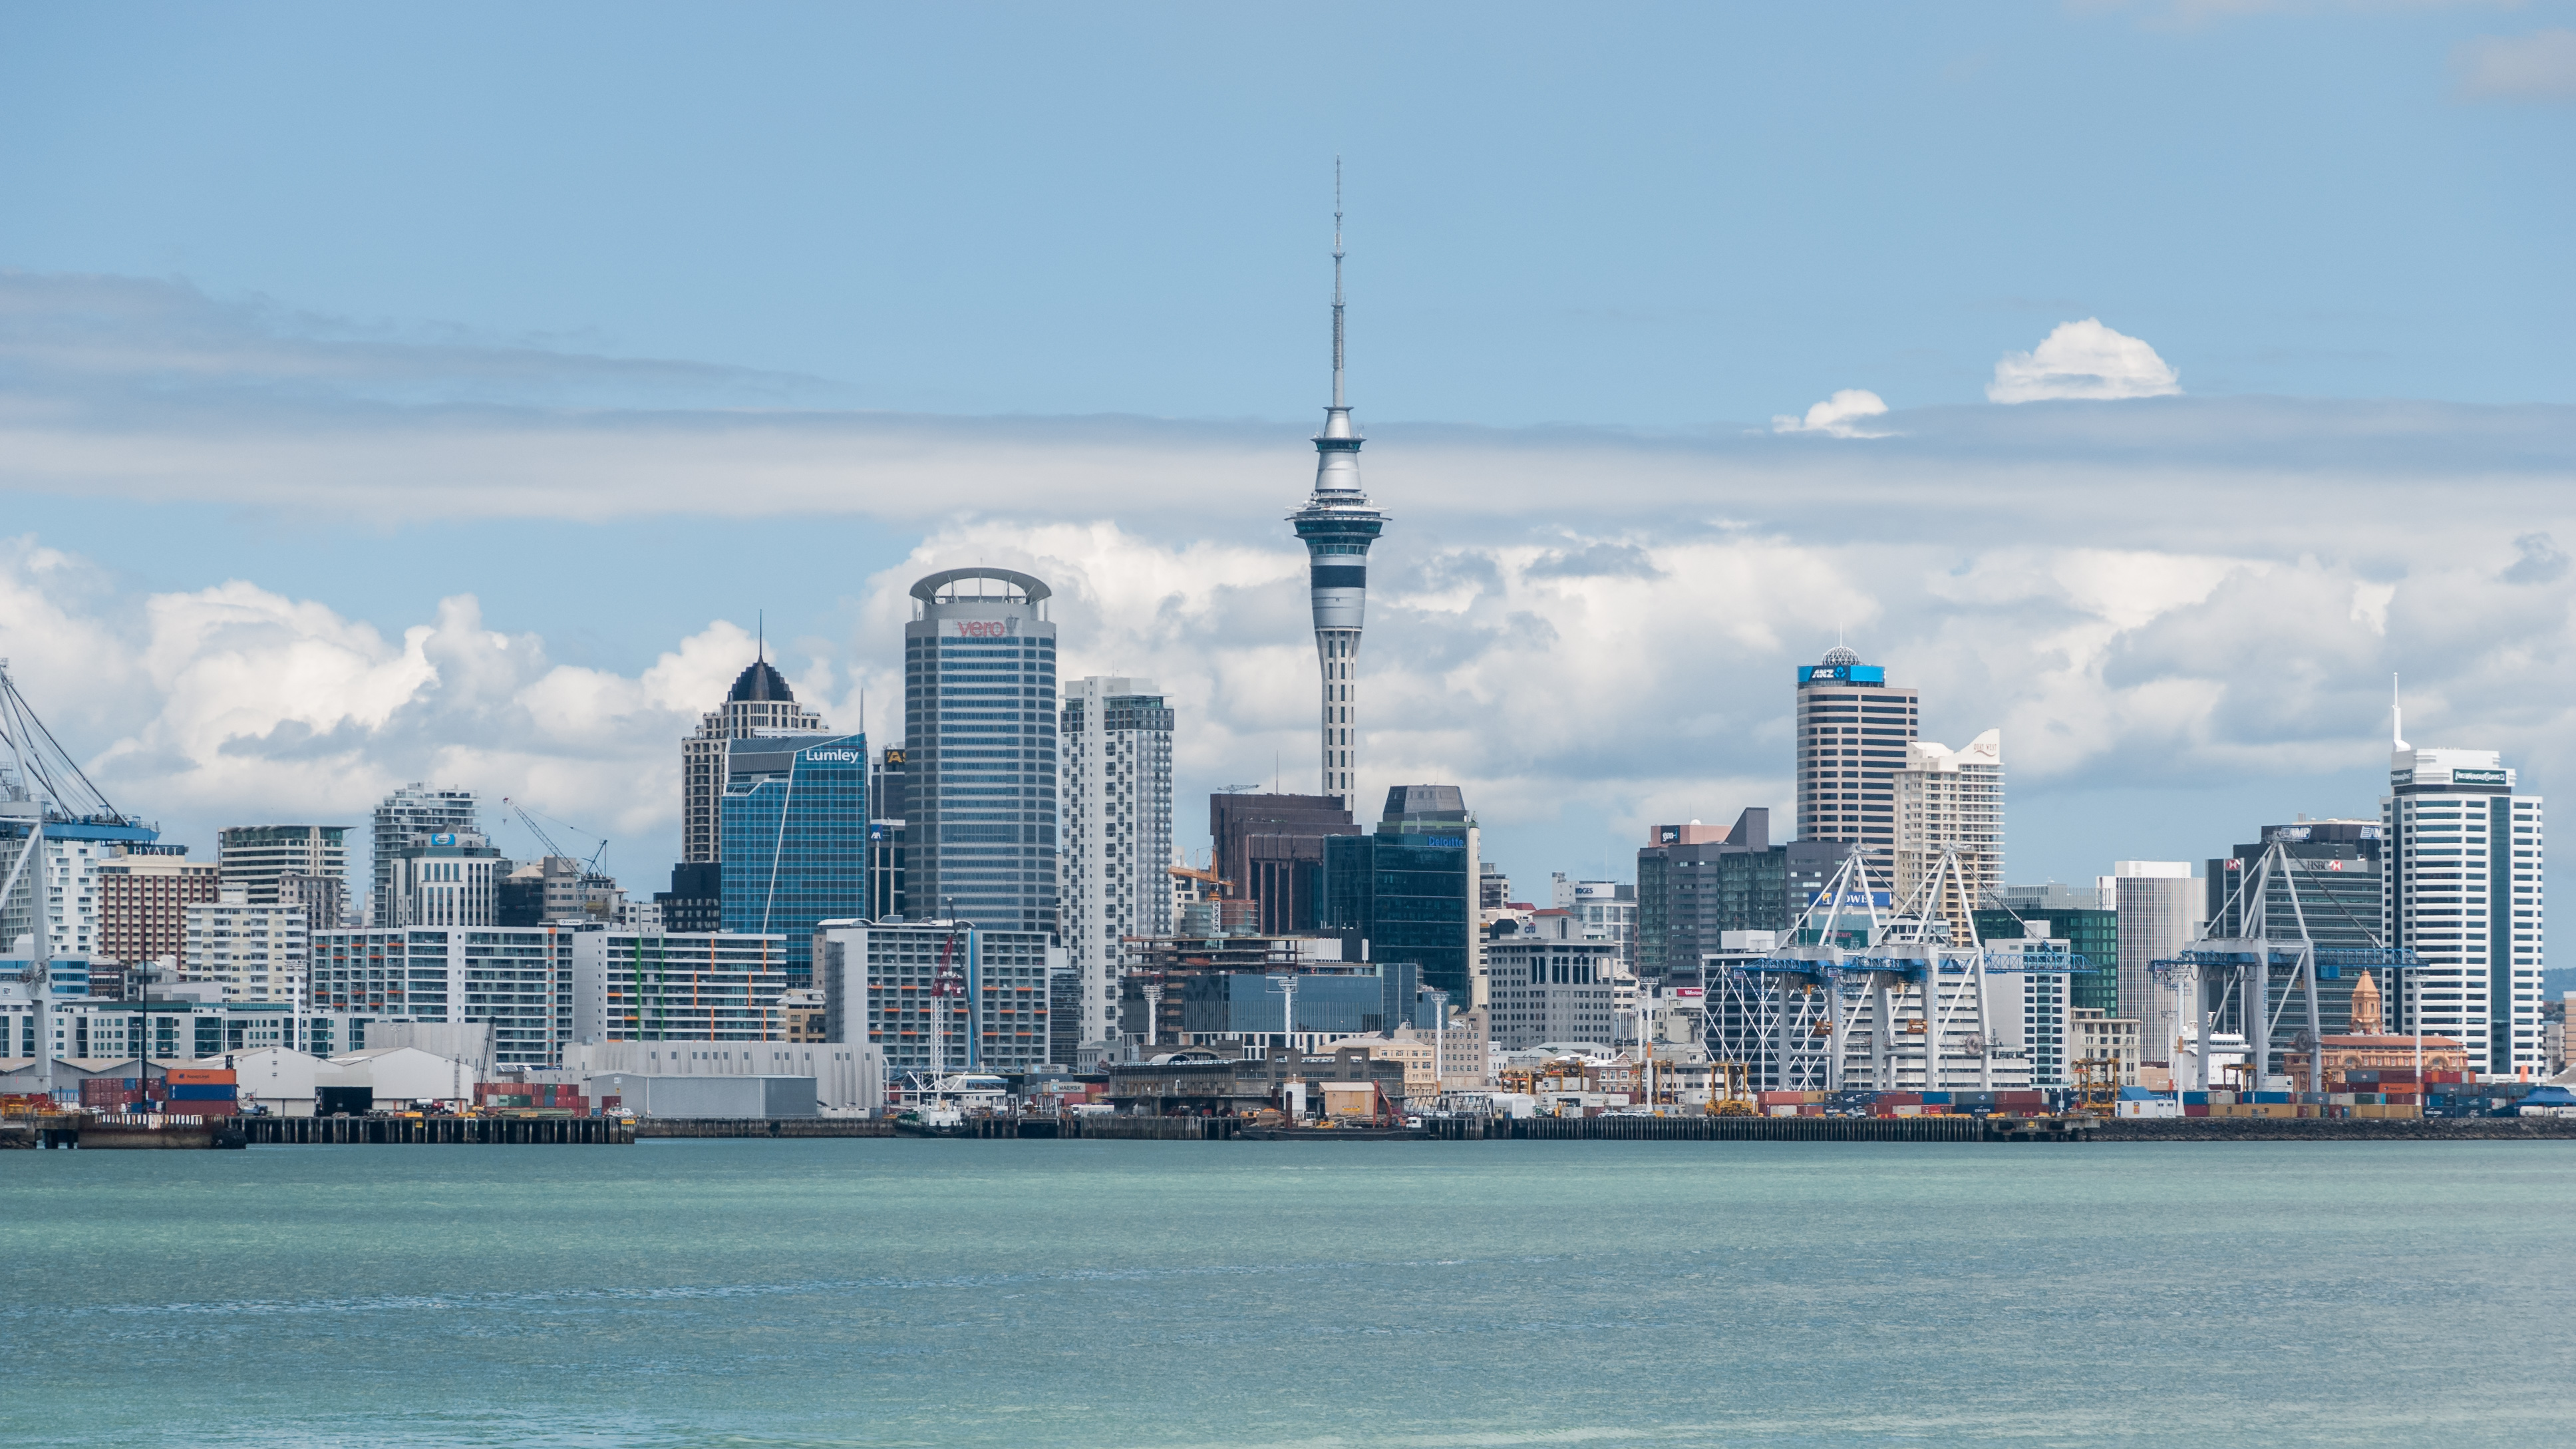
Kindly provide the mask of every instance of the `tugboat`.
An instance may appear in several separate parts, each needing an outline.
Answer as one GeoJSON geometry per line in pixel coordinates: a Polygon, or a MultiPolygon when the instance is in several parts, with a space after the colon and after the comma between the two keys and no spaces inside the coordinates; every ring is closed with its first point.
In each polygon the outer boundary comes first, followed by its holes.
{"type": "Polygon", "coordinates": [[[955,1137],[967,1135],[964,1115],[958,1108],[943,1101],[935,1101],[901,1113],[894,1119],[895,1132],[903,1135],[932,1137],[955,1137]]]}

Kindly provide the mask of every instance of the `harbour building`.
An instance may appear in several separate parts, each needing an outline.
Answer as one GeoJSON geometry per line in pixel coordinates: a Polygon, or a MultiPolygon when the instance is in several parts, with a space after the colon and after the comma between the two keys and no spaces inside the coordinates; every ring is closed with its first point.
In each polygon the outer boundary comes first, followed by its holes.
{"type": "Polygon", "coordinates": [[[2387,850],[2381,905],[2382,929],[2390,946],[2412,948],[2423,963],[2385,983],[2401,1031],[2455,1037],[2464,1045],[2470,1071],[2502,1074],[2541,1069],[2546,1063],[2540,996],[2544,966],[2544,829],[2541,797],[2517,793],[2516,774],[2495,751],[2410,747],[2400,735],[2393,744],[2390,792],[2381,803],[2387,850]]]}
{"type": "Polygon", "coordinates": [[[1896,863],[1895,775],[1907,768],[1907,746],[1918,736],[1919,698],[1913,689],[1888,684],[1884,667],[1862,663],[1855,651],[1837,645],[1816,665],[1799,667],[1795,699],[1797,742],[1797,838],[1841,842],[1862,855],[1876,889],[1892,884],[1896,863]]]}
{"type": "Polygon", "coordinates": [[[1310,597],[1320,673],[1321,792],[1347,811],[1356,809],[1358,663],[1365,619],[1367,555],[1388,521],[1363,491],[1357,462],[1362,439],[1346,402],[1342,222],[1336,195],[1332,321],[1332,396],[1322,432],[1313,439],[1319,456],[1315,483],[1307,505],[1288,519],[1310,553],[1310,597]]]}
{"type": "Polygon", "coordinates": [[[709,863],[722,859],[722,807],[729,742],[762,734],[825,734],[831,732],[820,714],[796,702],[785,678],[766,660],[764,645],[753,663],[744,668],[717,709],[703,713],[698,730],[682,742],[682,864],[709,863]]]}
{"type": "Polygon", "coordinates": [[[1482,1006],[1487,997],[1477,930],[1478,827],[1456,786],[1417,785],[1391,787],[1380,822],[1372,834],[1325,838],[1324,929],[1358,933],[1368,944],[1368,960],[1417,964],[1422,986],[1445,993],[1449,1002],[1482,1006]]]}
{"type": "Polygon", "coordinates": [[[963,919],[984,930],[1050,933],[1058,930],[1057,747],[1057,639],[1047,611],[1050,586],[1027,574],[975,566],[923,577],[911,587],[913,618],[905,627],[906,914],[909,919],[963,919]]]}
{"type": "Polygon", "coordinates": [[[810,987],[812,933],[820,920],[858,915],[866,909],[868,747],[864,735],[791,734],[728,740],[719,868],[722,931],[739,935],[785,935],[787,986],[810,987]]]}
{"type": "Polygon", "coordinates": [[[1110,1026],[1110,992],[1126,937],[1166,937],[1172,932],[1172,711],[1149,680],[1092,676],[1065,685],[1059,736],[1062,776],[1062,935],[1070,958],[1080,1041],[1102,1040],[1110,1026]]]}

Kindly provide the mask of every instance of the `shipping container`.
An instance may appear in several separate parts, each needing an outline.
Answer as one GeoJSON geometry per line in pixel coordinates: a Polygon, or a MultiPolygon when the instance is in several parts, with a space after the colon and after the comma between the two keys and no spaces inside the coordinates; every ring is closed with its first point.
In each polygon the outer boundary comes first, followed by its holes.
{"type": "Polygon", "coordinates": [[[170,1086],[166,1100],[181,1102],[231,1101],[237,1098],[238,1088],[232,1084],[199,1084],[179,1083],[170,1086]]]}
{"type": "Polygon", "coordinates": [[[1765,1091],[1760,1094],[1760,1103],[1765,1106],[1790,1105],[1798,1105],[1804,1101],[1804,1093],[1795,1091],[1765,1091]]]}
{"type": "Polygon", "coordinates": [[[2213,1110],[2208,1104],[2191,1102],[2187,1100],[2183,1107],[2183,1116],[2193,1118],[2199,1118],[2211,1116],[2213,1110]]]}
{"type": "Polygon", "coordinates": [[[1927,1091],[1921,1094],[1921,1099],[1925,1105],[1948,1105],[1952,1103],[1953,1093],[1946,1091],[1927,1091]]]}
{"type": "Polygon", "coordinates": [[[225,1069],[171,1068],[165,1074],[159,1073],[154,1074],[156,1080],[165,1080],[174,1084],[234,1084],[238,1079],[234,1070],[225,1069]]]}

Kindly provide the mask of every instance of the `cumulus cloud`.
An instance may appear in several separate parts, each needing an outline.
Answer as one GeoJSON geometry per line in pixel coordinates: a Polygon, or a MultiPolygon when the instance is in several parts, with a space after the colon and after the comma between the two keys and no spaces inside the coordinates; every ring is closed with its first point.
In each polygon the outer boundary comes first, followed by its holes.
{"type": "Polygon", "coordinates": [[[1863,420],[1883,416],[1889,410],[1883,400],[1873,392],[1856,389],[1844,389],[1813,405],[1802,418],[1791,415],[1774,415],[1771,430],[1776,433],[1820,433],[1839,438],[1884,438],[1887,433],[1863,427],[1863,420]]]}
{"type": "Polygon", "coordinates": [[[2177,372],[2144,341],[2117,332],[2094,318],[2060,324],[2031,352],[2008,353],[1998,361],[1986,396],[1995,403],[2019,403],[2048,400],[2110,400],[2174,395],[2180,392],[2177,372]]]}
{"type": "Polygon", "coordinates": [[[2451,61],[2455,94],[2461,99],[2500,101],[2576,101],[2576,31],[2549,28],[2529,35],[2480,37],[2462,43],[2454,50],[2451,61]]]}

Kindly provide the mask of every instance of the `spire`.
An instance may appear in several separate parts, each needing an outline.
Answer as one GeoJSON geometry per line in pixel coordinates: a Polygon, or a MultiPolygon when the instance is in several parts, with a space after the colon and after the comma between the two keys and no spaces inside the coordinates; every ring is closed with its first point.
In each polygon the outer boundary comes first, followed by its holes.
{"type": "Polygon", "coordinates": [[[1324,430],[1315,439],[1319,454],[1315,491],[1319,500],[1329,497],[1337,503],[1366,504],[1357,469],[1357,453],[1362,441],[1351,420],[1345,387],[1345,297],[1343,285],[1342,195],[1341,164],[1337,156],[1334,242],[1333,247],[1334,285],[1332,307],[1332,395],[1324,430]]]}
{"type": "Polygon", "coordinates": [[[2402,736],[2402,706],[2398,686],[2398,675],[2392,672],[2392,747],[2395,752],[2405,752],[2411,748],[2402,736]]]}
{"type": "Polygon", "coordinates": [[[1336,157],[1336,199],[1334,243],[1332,255],[1334,263],[1334,291],[1332,307],[1332,368],[1333,374],[1332,407],[1338,411],[1346,407],[1344,381],[1345,354],[1343,264],[1345,254],[1342,237],[1342,158],[1336,157]]]}
{"type": "Polygon", "coordinates": [[[765,662],[765,610],[756,611],[756,661],[765,662]]]}

